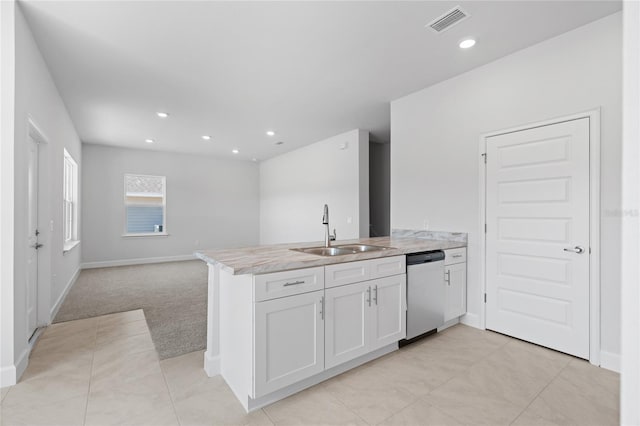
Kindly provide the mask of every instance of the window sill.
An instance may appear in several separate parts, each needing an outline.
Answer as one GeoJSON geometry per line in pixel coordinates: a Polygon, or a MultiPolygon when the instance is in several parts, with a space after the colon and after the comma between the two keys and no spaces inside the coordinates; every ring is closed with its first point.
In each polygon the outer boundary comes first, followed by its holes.
{"type": "Polygon", "coordinates": [[[65,254],[67,253],[80,244],[80,242],[79,240],[76,240],[72,241],[64,243],[63,248],[63,254],[65,254]]]}
{"type": "Polygon", "coordinates": [[[169,234],[165,232],[154,232],[150,233],[126,233],[122,234],[123,239],[124,238],[137,237],[150,237],[165,236],[169,236],[169,234]]]}

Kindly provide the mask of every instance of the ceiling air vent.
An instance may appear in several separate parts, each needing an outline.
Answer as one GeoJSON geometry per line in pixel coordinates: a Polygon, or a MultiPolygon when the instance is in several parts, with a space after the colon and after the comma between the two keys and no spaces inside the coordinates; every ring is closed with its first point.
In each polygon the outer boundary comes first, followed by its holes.
{"type": "Polygon", "coordinates": [[[436,32],[440,33],[450,28],[456,24],[469,17],[469,14],[465,12],[458,6],[442,15],[426,25],[436,32]]]}

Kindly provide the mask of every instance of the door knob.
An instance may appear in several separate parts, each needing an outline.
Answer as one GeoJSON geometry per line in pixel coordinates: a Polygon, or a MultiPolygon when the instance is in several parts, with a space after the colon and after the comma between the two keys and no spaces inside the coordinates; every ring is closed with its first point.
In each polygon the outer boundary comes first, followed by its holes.
{"type": "Polygon", "coordinates": [[[584,248],[583,248],[579,246],[576,246],[572,248],[564,248],[564,251],[567,252],[571,252],[575,253],[580,254],[584,252],[584,248]]]}

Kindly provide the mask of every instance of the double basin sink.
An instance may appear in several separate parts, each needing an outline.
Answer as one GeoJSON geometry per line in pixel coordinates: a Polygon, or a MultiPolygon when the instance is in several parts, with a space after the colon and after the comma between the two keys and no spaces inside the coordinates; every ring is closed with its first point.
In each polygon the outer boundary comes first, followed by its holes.
{"type": "Polygon", "coordinates": [[[393,249],[390,247],[360,244],[348,244],[346,245],[342,245],[327,247],[321,247],[299,248],[293,249],[291,250],[322,256],[335,256],[353,254],[393,249]]]}

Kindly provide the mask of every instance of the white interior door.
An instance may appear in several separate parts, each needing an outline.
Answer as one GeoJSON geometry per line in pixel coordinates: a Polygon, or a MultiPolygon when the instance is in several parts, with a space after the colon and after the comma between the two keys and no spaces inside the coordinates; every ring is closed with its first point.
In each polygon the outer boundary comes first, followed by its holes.
{"type": "Polygon", "coordinates": [[[38,323],[38,249],[40,246],[38,240],[38,143],[29,136],[28,149],[29,153],[28,166],[28,224],[27,247],[27,279],[26,283],[27,287],[26,297],[27,327],[27,338],[31,337],[37,329],[38,323]]]}
{"type": "Polygon", "coordinates": [[[589,271],[590,252],[589,215],[589,118],[582,118],[487,138],[486,201],[487,234],[486,239],[486,328],[583,358],[589,359],[589,296],[590,292],[589,271]]]}

